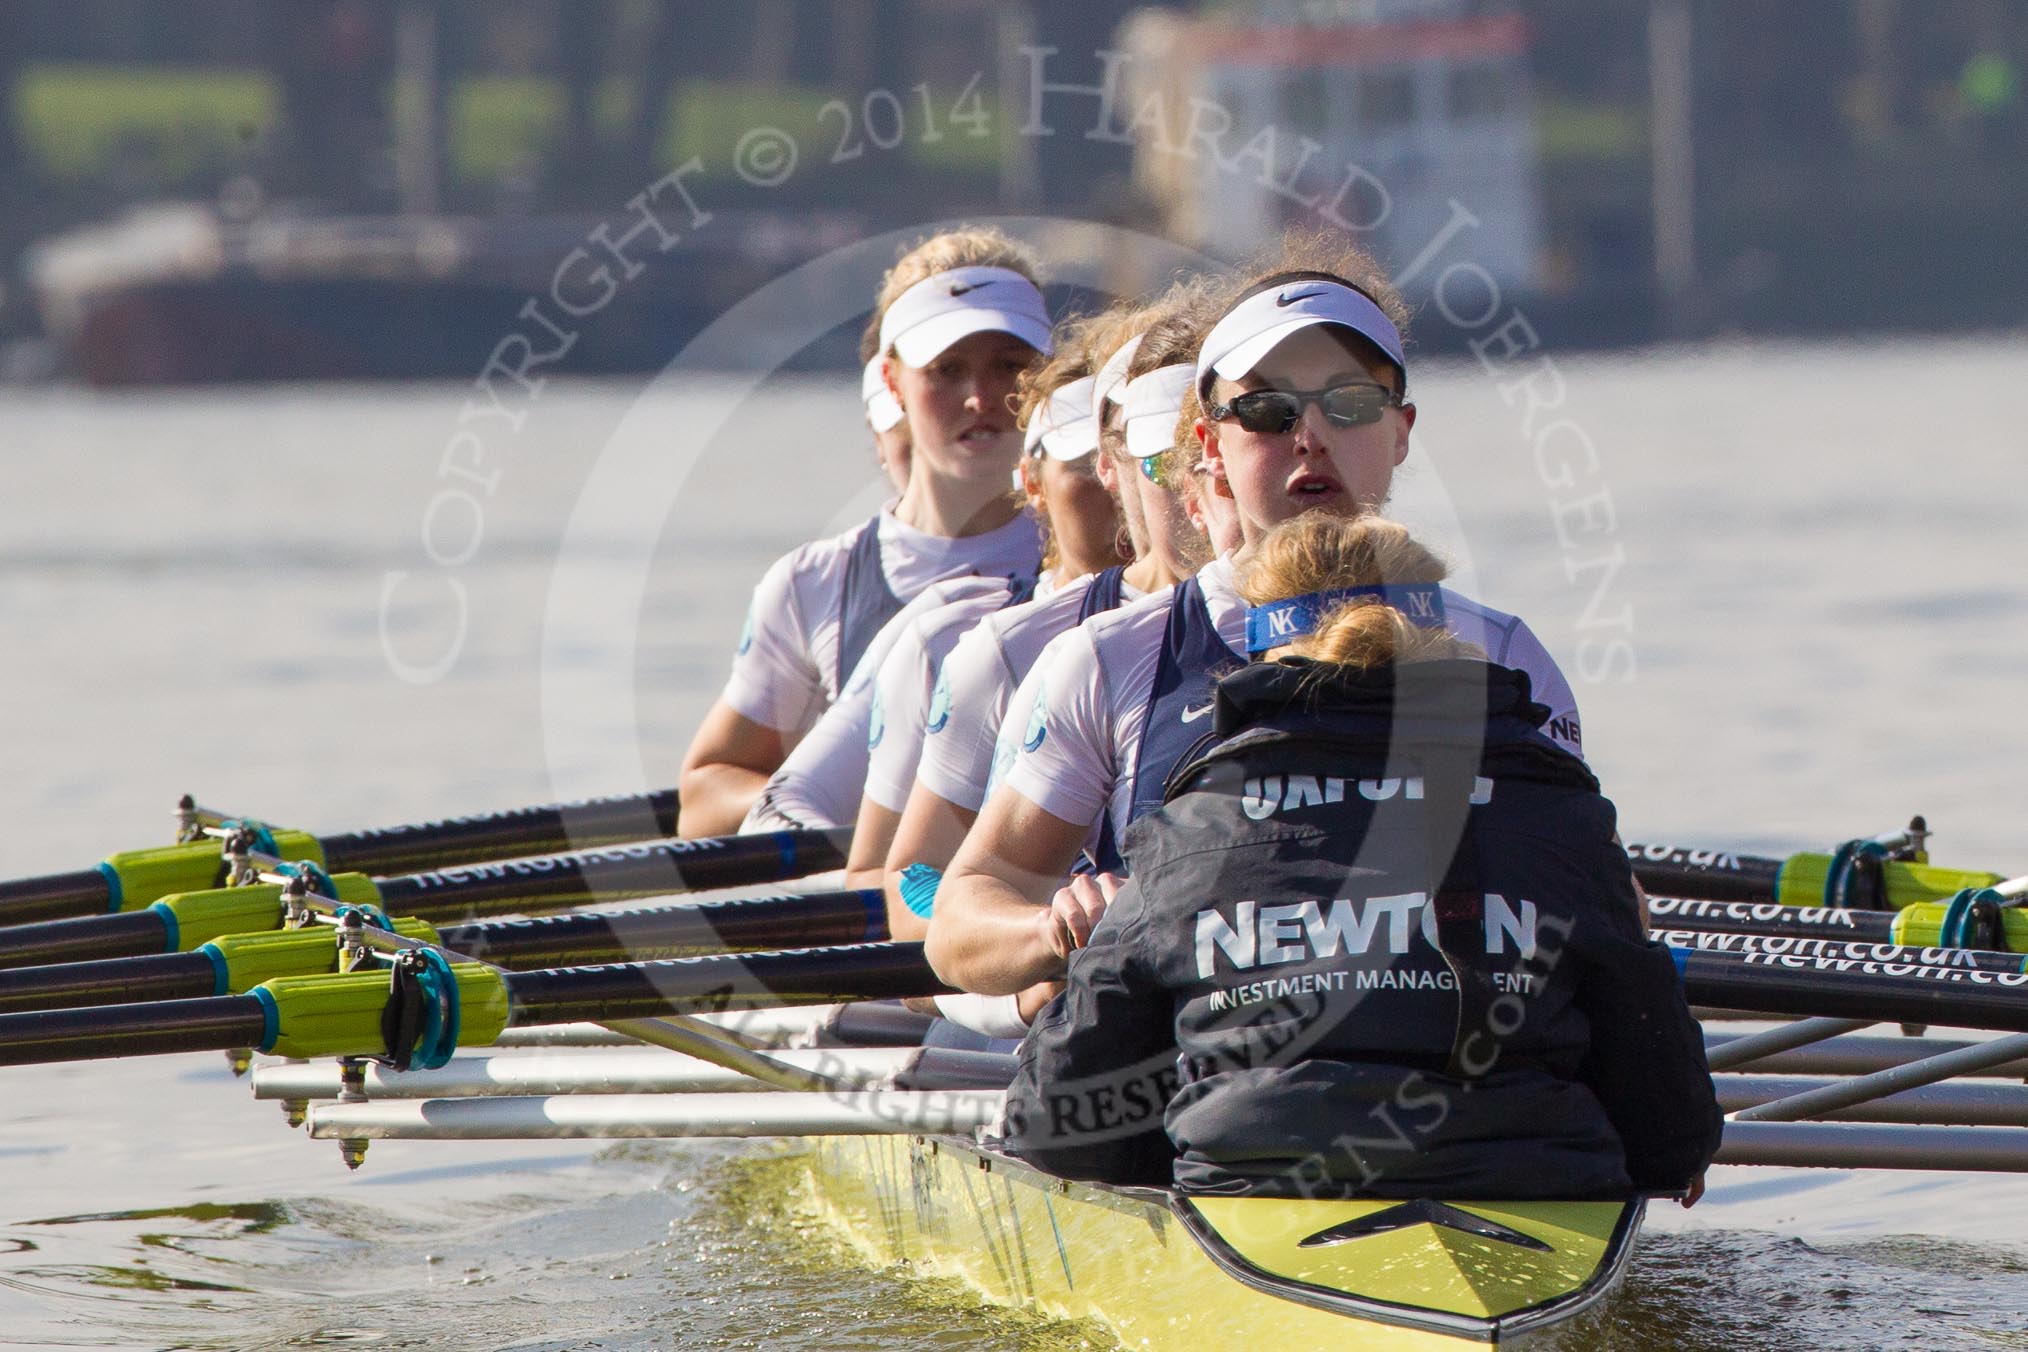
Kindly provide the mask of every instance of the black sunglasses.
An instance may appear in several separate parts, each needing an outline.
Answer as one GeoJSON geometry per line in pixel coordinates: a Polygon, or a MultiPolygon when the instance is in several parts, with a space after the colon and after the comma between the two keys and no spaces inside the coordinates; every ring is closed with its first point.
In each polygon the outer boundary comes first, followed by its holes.
{"type": "Polygon", "coordinates": [[[1235,395],[1227,404],[1208,404],[1207,412],[1213,421],[1236,420],[1245,431],[1264,434],[1282,434],[1293,428],[1306,408],[1315,403],[1330,424],[1345,427],[1368,425],[1378,421],[1389,408],[1402,407],[1403,397],[1381,385],[1368,382],[1352,382],[1314,391],[1260,390],[1235,395]]]}

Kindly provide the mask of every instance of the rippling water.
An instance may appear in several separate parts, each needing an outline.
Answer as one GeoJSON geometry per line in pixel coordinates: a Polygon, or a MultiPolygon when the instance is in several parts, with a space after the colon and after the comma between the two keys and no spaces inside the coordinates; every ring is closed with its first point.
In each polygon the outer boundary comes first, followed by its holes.
{"type": "MultiPolygon", "coordinates": [[[[274,389],[103,397],[74,391],[0,392],[1,876],[81,867],[112,849],[161,841],[176,794],[314,829],[376,824],[673,781],[687,732],[717,690],[753,577],[783,547],[862,517],[881,496],[846,382],[776,381],[720,420],[718,383],[551,385],[522,424],[453,452],[475,478],[441,472],[466,392],[455,386],[274,389]],[[439,679],[411,678],[454,651],[439,679]]],[[[1566,363],[1568,429],[1539,444],[1498,384],[1470,365],[1418,373],[1423,419],[1396,510],[1450,550],[1464,588],[1526,616],[1576,677],[1588,745],[1630,837],[1786,852],[1931,816],[1939,861],[2028,873],[2018,694],[2028,658],[2028,600],[2011,529],[2028,492],[2028,343],[1996,340],[1866,347],[1728,347],[1566,363]],[[1622,650],[1589,682],[1580,664],[1622,650]]],[[[0,1339],[14,1346],[223,1348],[300,1346],[919,1348],[1077,1346],[1097,1336],[981,1312],[956,1293],[857,1269],[775,1212],[782,1167],[730,1146],[378,1143],[356,1176],[233,1083],[219,1057],[0,1070],[0,1339]]],[[[1656,1208],[1631,1280],[1582,1333],[1587,1346],[2028,1348],[2028,1181],[1948,1174],[1720,1170],[1696,1212],[1656,1208]]]]}

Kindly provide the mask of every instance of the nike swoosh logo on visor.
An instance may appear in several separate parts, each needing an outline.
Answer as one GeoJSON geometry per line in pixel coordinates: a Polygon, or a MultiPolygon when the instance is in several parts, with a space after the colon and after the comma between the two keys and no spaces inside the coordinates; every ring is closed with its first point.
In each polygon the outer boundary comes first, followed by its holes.
{"type": "Polygon", "coordinates": [[[1280,307],[1285,307],[1301,300],[1324,294],[1323,289],[1319,288],[1293,294],[1285,292],[1278,295],[1276,303],[1280,307]]]}
{"type": "Polygon", "coordinates": [[[954,283],[950,286],[948,294],[954,298],[962,296],[972,291],[988,286],[998,284],[996,280],[987,280],[973,283],[954,283]]]}
{"type": "Polygon", "coordinates": [[[1209,702],[1193,708],[1186,708],[1181,711],[1181,721],[1187,723],[1195,721],[1212,711],[1215,706],[1215,702],[1209,702]]]}

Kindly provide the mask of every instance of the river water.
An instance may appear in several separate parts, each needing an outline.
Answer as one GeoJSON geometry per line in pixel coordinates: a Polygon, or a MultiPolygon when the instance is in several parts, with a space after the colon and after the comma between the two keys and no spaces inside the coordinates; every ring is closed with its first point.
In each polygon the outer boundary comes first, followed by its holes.
{"type": "MultiPolygon", "coordinates": [[[[313,829],[373,825],[672,782],[690,727],[716,694],[754,577],[782,549],[865,516],[882,496],[846,381],[671,378],[656,382],[552,384],[501,414],[472,413],[463,385],[314,387],[112,396],[63,389],[0,391],[0,877],[82,867],[111,850],[165,840],[176,795],[313,829]]],[[[1448,549],[1460,588],[1526,616],[1574,677],[1591,757],[1632,838],[1781,853],[1931,818],[1938,861],[2028,873],[2018,696],[2028,664],[2028,587],[2009,539],[2028,491],[2028,343],[2018,338],[1862,346],[1723,346],[1561,362],[1562,406],[1548,414],[1469,362],[1418,372],[1422,422],[1394,509],[1448,549]]],[[[0,1071],[0,1341],[12,1346],[222,1348],[295,1346],[916,1348],[1078,1346],[1089,1330],[1042,1329],[979,1310],[954,1293],[837,1263],[771,1207],[778,1168],[752,1149],[713,1145],[379,1143],[357,1175],[250,1099],[216,1055],[0,1071]]],[[[1602,1344],[1650,1347],[2028,1347],[2028,1179],[1950,1174],[1720,1170],[1694,1213],[1657,1208],[1631,1281],[1597,1326],[1602,1344]]]]}

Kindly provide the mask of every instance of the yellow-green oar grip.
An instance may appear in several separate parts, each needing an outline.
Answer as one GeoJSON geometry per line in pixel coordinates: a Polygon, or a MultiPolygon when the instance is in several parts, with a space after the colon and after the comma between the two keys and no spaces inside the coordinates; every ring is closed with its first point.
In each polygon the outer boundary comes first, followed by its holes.
{"type": "MultiPolygon", "coordinates": [[[[215,994],[242,994],[263,983],[284,977],[332,973],[335,969],[338,949],[332,927],[320,925],[313,928],[223,935],[199,946],[212,960],[220,979],[215,994]]],[[[438,937],[433,927],[422,920],[406,918],[394,922],[395,933],[434,944],[438,937]]]]}
{"type": "MultiPolygon", "coordinates": [[[[1904,907],[1896,916],[1891,934],[1894,944],[1917,947],[1958,946],[1944,943],[1943,932],[1948,904],[1944,902],[1926,902],[1904,907]]],[[[2012,907],[2000,911],[2004,952],[2028,953],[2028,913],[2012,907]]]]}
{"type": "MultiPolygon", "coordinates": [[[[164,918],[169,928],[167,951],[190,951],[221,936],[279,930],[284,916],[281,884],[253,884],[242,887],[211,889],[166,897],[152,906],[164,918]]],[[[339,902],[378,904],[380,894],[371,879],[361,873],[330,875],[339,902]]]]}
{"type": "MultiPolygon", "coordinates": [[[[1897,910],[1916,903],[1947,899],[1962,890],[1989,887],[2003,880],[1999,874],[1939,867],[1925,863],[1891,861],[1884,864],[1885,889],[1889,909],[1897,910]]],[[[1825,905],[1825,890],[1832,858],[1829,854],[1804,853],[1791,856],[1784,863],[1779,876],[1776,900],[1782,904],[1813,907],[1825,905]]]]}
{"type": "MultiPolygon", "coordinates": [[[[218,841],[208,840],[187,844],[126,851],[109,856],[97,869],[106,878],[111,892],[109,910],[113,912],[139,910],[169,895],[212,889],[217,881],[222,849],[218,841]]],[[[322,867],[325,860],[320,840],[300,831],[275,830],[270,833],[278,855],[286,860],[309,860],[322,867]]]]}
{"type": "MultiPolygon", "coordinates": [[[[383,1054],[381,1018],[389,997],[390,979],[385,971],[285,977],[258,986],[248,993],[261,1000],[267,1012],[267,1032],[260,1050],[289,1058],[383,1054]]],[[[459,994],[459,1023],[455,1041],[462,1046],[491,1044],[506,1027],[509,1009],[507,986],[498,972],[467,961],[451,967],[459,994]]]]}

